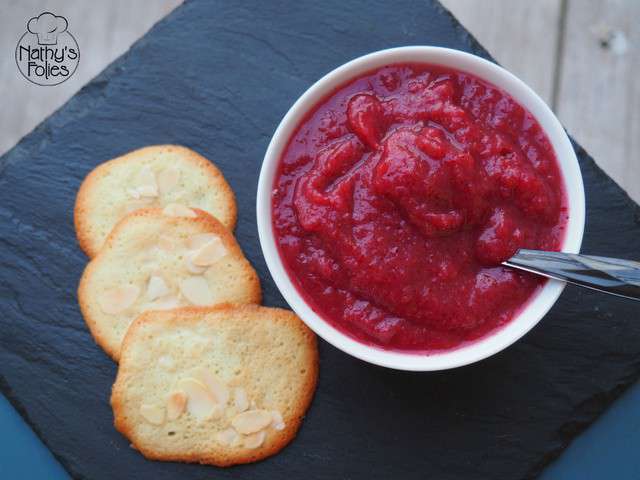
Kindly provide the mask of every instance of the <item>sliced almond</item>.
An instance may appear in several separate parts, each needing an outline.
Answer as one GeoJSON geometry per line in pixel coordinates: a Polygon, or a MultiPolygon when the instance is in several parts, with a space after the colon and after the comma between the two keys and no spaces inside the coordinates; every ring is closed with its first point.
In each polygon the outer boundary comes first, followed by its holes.
{"type": "Polygon", "coordinates": [[[180,307],[181,303],[177,296],[173,295],[168,295],[158,299],[153,302],[148,303],[144,305],[144,310],[169,310],[180,307]]]}
{"type": "Polygon", "coordinates": [[[172,203],[167,205],[163,210],[163,214],[167,216],[178,217],[183,217],[194,218],[198,215],[191,209],[181,204],[176,203],[172,203]]]}
{"type": "Polygon", "coordinates": [[[139,193],[140,197],[157,197],[158,195],[158,190],[156,186],[152,185],[142,185],[137,188],[138,195],[139,193]]]}
{"type": "Polygon", "coordinates": [[[255,409],[253,410],[246,411],[237,415],[232,419],[231,424],[239,433],[245,434],[249,434],[257,432],[265,428],[270,425],[273,419],[271,412],[266,410],[255,409]]]}
{"type": "Polygon", "coordinates": [[[188,272],[194,274],[200,275],[206,271],[207,267],[196,266],[193,262],[193,258],[196,252],[187,252],[184,257],[185,266],[188,272]]]}
{"type": "Polygon", "coordinates": [[[158,275],[152,275],[149,279],[146,293],[149,300],[153,301],[170,293],[170,291],[166,283],[162,277],[158,275]]]}
{"type": "Polygon", "coordinates": [[[140,293],[140,288],[135,285],[128,285],[104,290],[101,294],[98,299],[100,307],[104,313],[111,315],[117,314],[125,310],[134,304],[140,293]]]}
{"type": "Polygon", "coordinates": [[[140,170],[136,176],[133,182],[136,188],[143,187],[151,187],[157,190],[157,183],[155,174],[149,165],[144,165],[140,170]]]}
{"type": "Polygon", "coordinates": [[[174,238],[169,235],[165,234],[161,234],[158,239],[157,245],[160,250],[167,252],[174,252],[178,244],[178,243],[174,238]]]}
{"type": "Polygon", "coordinates": [[[189,413],[199,420],[203,420],[212,416],[216,409],[217,403],[205,385],[201,382],[193,378],[187,378],[180,380],[178,387],[185,392],[187,399],[186,409],[189,413]]]}
{"type": "Polygon", "coordinates": [[[231,447],[241,447],[243,444],[243,436],[239,434],[237,434],[237,436],[233,439],[231,443],[231,447]]]}
{"type": "Polygon", "coordinates": [[[249,401],[245,390],[241,387],[238,387],[233,390],[234,405],[238,412],[238,413],[246,411],[249,407],[249,401]]]}
{"type": "Polygon", "coordinates": [[[209,370],[205,368],[200,368],[195,372],[194,377],[206,385],[218,403],[223,407],[227,404],[230,396],[229,390],[222,380],[221,380],[209,370]]]}
{"type": "Polygon", "coordinates": [[[280,431],[284,429],[285,428],[285,424],[282,416],[280,412],[275,410],[271,412],[272,416],[272,420],[271,425],[274,429],[280,431]]]}
{"type": "Polygon", "coordinates": [[[197,250],[203,247],[215,239],[220,237],[213,233],[202,233],[200,234],[196,234],[191,236],[188,241],[188,245],[189,249],[193,250],[197,250]]]}
{"type": "Polygon", "coordinates": [[[159,189],[161,194],[165,194],[173,190],[178,184],[180,180],[180,172],[177,168],[173,167],[168,167],[159,172],[157,176],[157,181],[159,189]]]}
{"type": "Polygon", "coordinates": [[[140,199],[141,196],[140,193],[137,188],[129,188],[128,187],[127,192],[133,199],[140,199]]]}
{"type": "Polygon", "coordinates": [[[182,391],[177,391],[170,394],[167,403],[167,419],[170,421],[174,420],[180,417],[184,411],[187,403],[187,395],[182,391]]]}
{"type": "Polygon", "coordinates": [[[150,423],[154,425],[160,425],[164,423],[165,415],[165,411],[163,407],[159,405],[142,404],[140,408],[140,413],[145,420],[150,423]]]}
{"type": "Polygon", "coordinates": [[[175,364],[174,358],[169,355],[163,355],[161,356],[160,356],[157,363],[162,367],[165,368],[172,368],[175,364]]]}
{"type": "Polygon", "coordinates": [[[216,442],[222,445],[226,446],[230,446],[240,438],[239,434],[232,428],[228,428],[224,430],[216,433],[214,439],[215,437],[216,442]]]}
{"type": "Polygon", "coordinates": [[[188,301],[195,305],[204,306],[211,304],[213,301],[213,296],[210,290],[207,280],[201,276],[190,276],[180,282],[180,291],[188,301]]]}
{"type": "Polygon", "coordinates": [[[192,260],[194,265],[199,266],[210,266],[226,255],[227,251],[220,237],[215,237],[215,238],[195,252],[192,260]]]}
{"type": "Polygon", "coordinates": [[[151,251],[147,251],[147,253],[139,257],[141,269],[147,271],[152,275],[157,269],[159,264],[158,259],[151,251]]]}
{"type": "Polygon", "coordinates": [[[153,199],[147,198],[140,198],[138,199],[130,200],[124,207],[126,213],[130,213],[136,210],[150,207],[153,203],[153,199]]]}
{"type": "Polygon", "coordinates": [[[245,437],[243,442],[243,446],[247,448],[254,449],[260,447],[264,442],[266,435],[265,431],[264,430],[250,434],[245,437]]]}
{"type": "Polygon", "coordinates": [[[212,418],[217,419],[222,418],[224,415],[224,409],[220,404],[216,404],[213,410],[212,414],[212,418]]]}

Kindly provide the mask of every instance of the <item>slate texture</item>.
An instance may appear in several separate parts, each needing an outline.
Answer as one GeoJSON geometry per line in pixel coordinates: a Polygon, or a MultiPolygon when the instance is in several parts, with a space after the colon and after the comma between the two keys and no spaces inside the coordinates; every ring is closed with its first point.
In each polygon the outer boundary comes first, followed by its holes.
{"type": "MultiPolygon", "coordinates": [[[[316,397],[297,440],[277,456],[258,464],[223,470],[200,466],[147,462],[113,428],[108,398],[116,367],[92,341],[76,305],[76,285],[86,260],[75,243],[72,219],[73,198],[83,177],[98,163],[143,145],[173,142],[190,146],[217,162],[237,193],[239,204],[238,240],[262,277],[266,305],[285,306],[268,273],[258,244],[254,203],[259,167],[271,135],[289,106],[314,81],[333,68],[357,56],[383,48],[413,44],[442,45],[489,56],[438,3],[427,1],[357,1],[237,2],[194,0],[179,8],[0,160],[0,372],[2,389],[71,474],[76,478],[195,479],[213,478],[292,479],[358,478],[516,479],[531,478],[610,403],[640,372],[640,317],[637,304],[569,287],[542,323],[516,345],[486,361],[453,371],[427,374],[403,373],[367,365],[321,342],[321,377],[316,397]]],[[[640,211],[577,145],[586,187],[588,217],[583,251],[632,259],[640,250],[640,211]]]]}

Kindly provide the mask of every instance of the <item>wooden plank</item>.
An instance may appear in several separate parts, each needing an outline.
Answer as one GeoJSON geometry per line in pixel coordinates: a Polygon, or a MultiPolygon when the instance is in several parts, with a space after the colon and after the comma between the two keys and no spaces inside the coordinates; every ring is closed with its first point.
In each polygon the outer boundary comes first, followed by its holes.
{"type": "Polygon", "coordinates": [[[155,23],[180,4],[182,0],[157,0],[142,2],[132,2],[128,0],[112,0],[108,2],[89,2],[82,0],[8,0],[1,8],[2,28],[0,32],[0,88],[3,107],[0,111],[0,153],[5,152],[46,117],[58,108],[107,65],[124,52],[155,23]],[[45,87],[32,84],[22,77],[16,67],[13,52],[20,37],[26,30],[26,23],[30,18],[48,10],[66,17],[69,22],[69,30],[77,39],[81,52],[81,59],[77,71],[68,81],[54,87],[45,87]]]}
{"type": "Polygon", "coordinates": [[[567,14],[565,41],[560,72],[558,113],[565,126],[587,149],[594,157],[599,165],[625,189],[636,202],[640,202],[640,95],[640,31],[637,27],[640,16],[640,2],[632,0],[569,0],[567,14]]]}
{"type": "Polygon", "coordinates": [[[533,2],[529,0],[495,0],[489,1],[467,0],[440,0],[500,63],[530,85],[550,105],[553,97],[554,76],[561,8],[561,2],[557,0],[540,0],[533,2]]]}

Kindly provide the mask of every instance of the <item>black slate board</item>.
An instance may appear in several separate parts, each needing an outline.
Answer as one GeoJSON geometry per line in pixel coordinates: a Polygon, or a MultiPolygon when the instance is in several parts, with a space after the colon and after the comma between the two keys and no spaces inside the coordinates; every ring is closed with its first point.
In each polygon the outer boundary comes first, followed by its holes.
{"type": "MultiPolygon", "coordinates": [[[[237,193],[239,204],[238,240],[262,277],[266,305],[285,306],[268,273],[257,240],[254,203],[259,166],[272,132],[293,101],[318,77],[348,60],[377,49],[410,44],[431,44],[451,47],[489,56],[439,4],[422,1],[385,2],[381,1],[216,2],[190,1],[165,19],[123,56],[0,160],[0,373],[4,392],[74,477],[95,479],[126,478],[161,480],[179,478],[359,478],[516,479],[533,477],[640,373],[640,325],[637,304],[569,288],[543,322],[515,346],[481,363],[452,371],[428,374],[404,373],[366,365],[321,342],[321,377],[316,398],[297,440],[280,455],[258,464],[222,470],[199,466],[147,462],[113,428],[108,396],[117,367],[94,345],[76,306],[75,288],[86,260],[75,244],[71,214],[75,193],[84,175],[100,162],[143,145],[172,142],[188,145],[217,161],[237,193]]],[[[588,215],[584,251],[629,258],[640,252],[640,211],[577,145],[586,186],[588,215]]]]}

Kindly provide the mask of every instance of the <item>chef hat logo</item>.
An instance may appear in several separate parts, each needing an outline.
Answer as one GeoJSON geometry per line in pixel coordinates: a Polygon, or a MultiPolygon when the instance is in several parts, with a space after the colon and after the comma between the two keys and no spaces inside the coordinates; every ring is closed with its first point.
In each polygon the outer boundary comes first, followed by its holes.
{"type": "Polygon", "coordinates": [[[53,45],[57,44],[58,35],[66,31],[68,24],[67,20],[61,16],[57,16],[49,12],[44,12],[37,17],[34,17],[29,20],[27,24],[27,30],[31,33],[37,35],[39,45],[53,45]]]}

